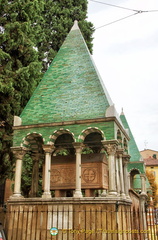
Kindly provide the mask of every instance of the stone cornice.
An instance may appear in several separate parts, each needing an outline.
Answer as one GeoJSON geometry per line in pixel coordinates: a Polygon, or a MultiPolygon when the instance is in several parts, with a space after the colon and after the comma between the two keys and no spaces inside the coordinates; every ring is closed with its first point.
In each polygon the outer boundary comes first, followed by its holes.
{"type": "Polygon", "coordinates": [[[124,135],[125,135],[128,140],[130,140],[130,139],[127,133],[123,127],[117,119],[116,117],[106,117],[102,118],[89,119],[81,120],[67,121],[59,122],[47,123],[43,123],[28,125],[13,126],[13,130],[27,129],[36,128],[49,127],[58,126],[73,125],[78,124],[97,123],[106,122],[110,122],[114,121],[122,131],[124,135]]]}

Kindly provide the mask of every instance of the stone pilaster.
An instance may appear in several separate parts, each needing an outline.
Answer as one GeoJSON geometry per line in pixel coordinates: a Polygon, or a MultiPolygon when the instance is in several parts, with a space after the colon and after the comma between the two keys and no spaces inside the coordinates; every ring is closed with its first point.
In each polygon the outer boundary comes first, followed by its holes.
{"type": "Polygon", "coordinates": [[[21,194],[21,182],[22,166],[22,160],[24,156],[25,152],[22,147],[12,147],[11,149],[16,158],[15,174],[14,191],[12,196],[10,197],[13,198],[22,198],[23,196],[21,194]]]}
{"type": "Polygon", "coordinates": [[[74,193],[74,197],[77,198],[78,198],[82,197],[81,186],[81,160],[82,144],[80,143],[75,143],[73,144],[76,151],[76,188],[74,193]]]}
{"type": "Polygon", "coordinates": [[[54,146],[52,145],[43,145],[43,149],[45,153],[45,167],[44,182],[44,191],[42,195],[42,198],[51,198],[50,185],[50,180],[51,164],[51,155],[54,149],[54,146]]]}

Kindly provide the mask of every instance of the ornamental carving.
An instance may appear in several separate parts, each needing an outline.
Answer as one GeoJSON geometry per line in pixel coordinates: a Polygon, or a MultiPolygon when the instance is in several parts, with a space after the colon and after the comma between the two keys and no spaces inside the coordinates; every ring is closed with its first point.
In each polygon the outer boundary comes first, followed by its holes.
{"type": "Polygon", "coordinates": [[[56,183],[61,181],[61,174],[57,169],[53,169],[51,172],[51,183],[56,183]]]}
{"type": "Polygon", "coordinates": [[[105,146],[106,148],[106,152],[107,150],[108,155],[115,155],[117,149],[117,145],[115,144],[109,144],[105,146]]]}
{"type": "Polygon", "coordinates": [[[66,183],[75,183],[75,173],[73,169],[64,168],[66,169],[62,169],[61,172],[62,180],[66,183]]]}
{"type": "Polygon", "coordinates": [[[83,175],[82,175],[85,182],[90,183],[94,181],[96,177],[97,174],[95,169],[88,168],[83,171],[83,175]]]}

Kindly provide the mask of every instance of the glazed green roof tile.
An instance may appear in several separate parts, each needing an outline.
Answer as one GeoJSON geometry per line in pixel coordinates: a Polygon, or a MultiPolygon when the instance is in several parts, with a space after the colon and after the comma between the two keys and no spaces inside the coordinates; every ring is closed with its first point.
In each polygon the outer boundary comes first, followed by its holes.
{"type": "MultiPolygon", "coordinates": [[[[139,174],[135,175],[133,182],[133,186],[135,190],[141,190],[141,178],[139,174]]],[[[147,191],[151,191],[151,187],[149,182],[147,178],[146,181],[146,187],[147,191]]]]}
{"type": "Polygon", "coordinates": [[[66,121],[72,120],[91,119],[105,117],[106,110],[112,103],[110,98],[95,67],[88,49],[81,33],[78,27],[77,23],[75,23],[52,63],[42,79],[22,113],[20,117],[22,118],[22,125],[26,125],[42,123],[46,123],[66,121]]]}
{"type": "Polygon", "coordinates": [[[140,162],[130,162],[127,167],[129,173],[131,170],[137,170],[141,173],[144,174],[145,173],[145,169],[144,162],[142,161],[138,161],[140,162]]]}
{"type": "Polygon", "coordinates": [[[129,126],[125,116],[123,112],[122,112],[120,116],[120,118],[125,129],[128,129],[130,139],[129,144],[129,153],[131,156],[130,160],[131,162],[135,161],[139,161],[141,160],[141,156],[136,143],[132,133],[129,126]]]}

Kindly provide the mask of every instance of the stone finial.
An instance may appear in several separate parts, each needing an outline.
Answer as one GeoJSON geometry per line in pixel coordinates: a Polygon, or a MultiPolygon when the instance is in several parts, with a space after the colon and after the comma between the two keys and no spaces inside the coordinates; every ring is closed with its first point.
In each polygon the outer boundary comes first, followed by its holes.
{"type": "Polygon", "coordinates": [[[123,109],[123,107],[120,115],[124,115],[123,109]]]}
{"type": "Polygon", "coordinates": [[[76,19],[74,22],[73,28],[72,26],[71,30],[77,30],[79,28],[78,25],[78,21],[76,19]]]}
{"type": "Polygon", "coordinates": [[[14,116],[14,121],[13,126],[20,126],[22,123],[22,119],[20,117],[16,116],[14,116]]]}

